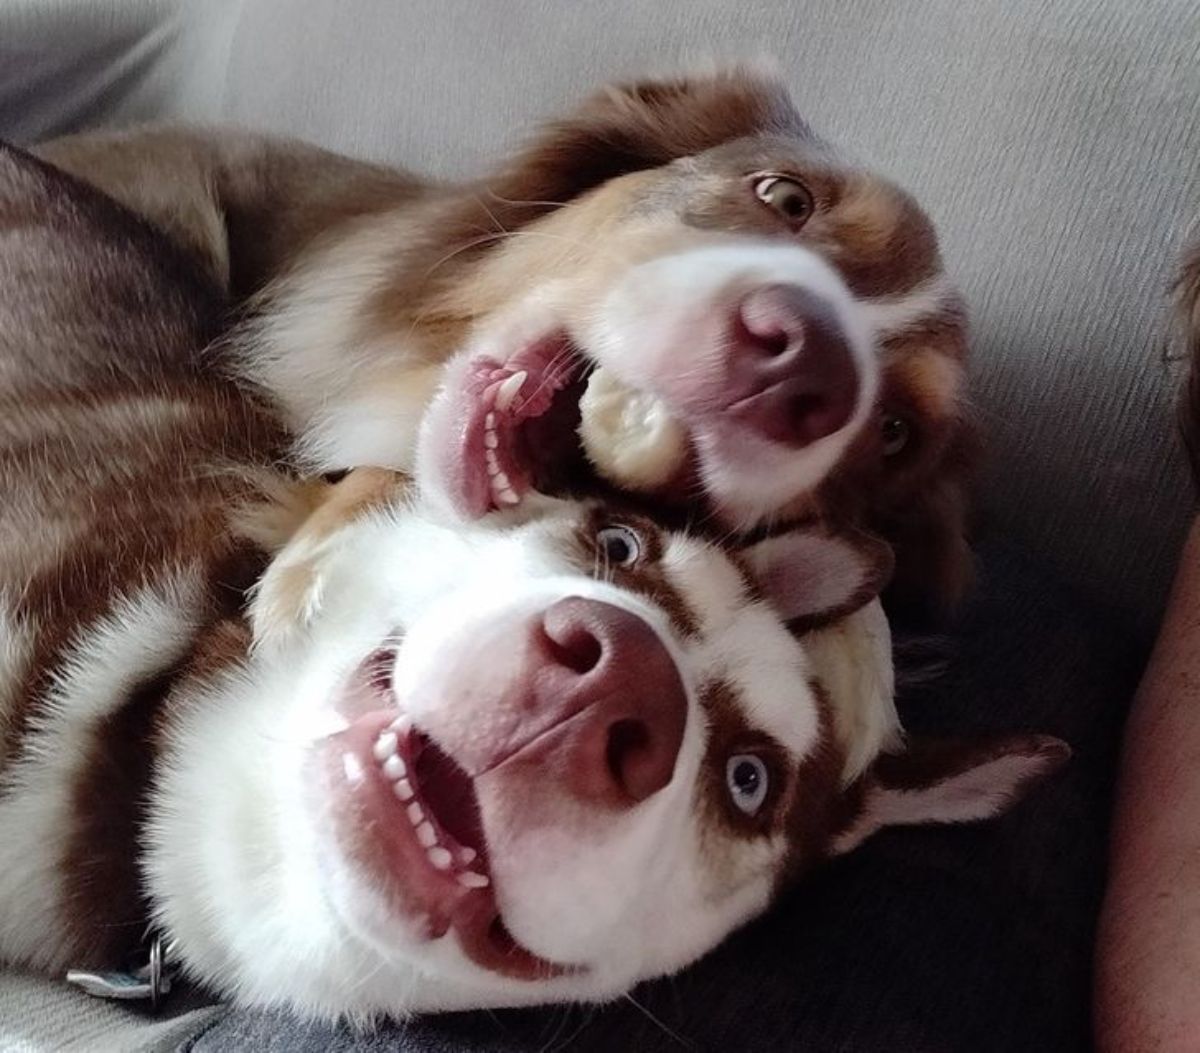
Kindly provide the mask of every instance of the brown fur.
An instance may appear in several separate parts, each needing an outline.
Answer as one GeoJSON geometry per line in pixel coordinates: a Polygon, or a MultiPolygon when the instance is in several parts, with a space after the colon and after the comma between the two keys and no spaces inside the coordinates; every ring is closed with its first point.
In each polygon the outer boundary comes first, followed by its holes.
{"type": "MultiPolygon", "coordinates": [[[[203,269],[135,216],[21,152],[0,146],[0,238],[7,287],[0,308],[0,486],[8,497],[0,507],[0,591],[5,616],[21,627],[27,644],[14,689],[0,699],[0,773],[7,775],[38,737],[37,726],[70,653],[96,622],[116,614],[120,601],[183,573],[195,574],[203,601],[194,613],[199,632],[207,622],[239,615],[247,588],[261,571],[264,553],[235,536],[228,509],[257,492],[251,469],[266,474],[282,449],[283,434],[265,409],[213,373],[200,353],[220,325],[226,298],[203,269]]],[[[162,668],[131,688],[123,703],[96,721],[72,791],[74,827],[64,833],[63,915],[70,923],[66,938],[72,962],[112,962],[140,940],[144,917],[136,866],[128,848],[139,823],[162,712],[184,668],[162,668]]]]}

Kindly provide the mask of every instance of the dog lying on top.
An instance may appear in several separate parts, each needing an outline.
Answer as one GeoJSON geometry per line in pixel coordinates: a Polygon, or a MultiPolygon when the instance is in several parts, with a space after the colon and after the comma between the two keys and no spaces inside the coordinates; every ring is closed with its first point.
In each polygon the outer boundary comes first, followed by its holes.
{"type": "MultiPolygon", "coordinates": [[[[295,484],[275,472],[284,437],[253,395],[227,382],[204,347],[225,308],[216,286],[164,237],[106,198],[11,148],[0,148],[0,475],[8,498],[0,507],[0,958],[58,974],[69,966],[113,968],[155,928],[172,963],[219,994],[311,1014],[352,1016],[613,997],[643,978],[678,970],[770,904],[805,868],[850,849],[883,824],[970,820],[994,815],[1066,756],[1062,742],[1031,734],[972,744],[901,745],[892,702],[887,627],[874,598],[889,567],[887,548],[863,535],[800,527],[738,550],[658,525],[617,501],[530,498],[471,521],[450,520],[419,479],[407,496],[366,486],[348,519],[304,535],[322,537],[302,619],[287,632],[262,564],[296,524],[328,507],[323,484],[295,484]],[[794,617],[815,627],[798,636],[784,625],[794,617]]],[[[365,473],[351,473],[337,487],[359,487],[365,473]]]]}
{"type": "Polygon", "coordinates": [[[749,533],[813,519],[861,527],[885,537],[895,548],[897,598],[952,603],[969,575],[963,488],[974,442],[964,411],[965,314],[943,268],[932,223],[907,193],[845,158],[806,127],[778,82],[744,69],[609,88],[543,130],[530,146],[479,182],[445,186],[287,141],[232,132],[167,129],[77,137],[42,146],[40,155],[110,192],[202,256],[237,298],[258,294],[231,352],[239,375],[262,387],[283,411],[308,469],[323,473],[367,464],[413,471],[422,420],[441,475],[459,475],[450,489],[456,514],[478,515],[519,502],[529,491],[639,494],[664,522],[673,512],[696,528],[749,533]]]}

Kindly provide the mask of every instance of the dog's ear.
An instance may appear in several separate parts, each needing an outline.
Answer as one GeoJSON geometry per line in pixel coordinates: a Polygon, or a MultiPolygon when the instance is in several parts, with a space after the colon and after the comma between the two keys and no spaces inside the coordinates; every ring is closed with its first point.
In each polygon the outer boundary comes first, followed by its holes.
{"type": "Polygon", "coordinates": [[[841,855],[855,848],[876,831],[889,826],[973,822],[997,816],[1019,801],[1034,785],[1062,767],[1072,754],[1068,744],[1054,737],[1036,734],[1018,734],[980,741],[930,740],[909,742],[902,753],[881,754],[854,789],[858,802],[850,820],[832,842],[831,855],[841,855]]]}
{"type": "Polygon", "coordinates": [[[852,533],[833,535],[806,530],[795,531],[767,538],[747,548],[744,553],[744,564],[764,596],[796,632],[808,630],[848,615],[876,597],[887,581],[892,569],[892,554],[888,545],[866,534],[852,533]]]}
{"type": "Polygon", "coordinates": [[[533,143],[516,157],[513,165],[488,184],[499,199],[557,204],[568,201],[610,179],[632,172],[660,166],[744,136],[769,132],[806,136],[811,134],[795,110],[781,81],[744,66],[703,75],[611,85],[585,101],[576,111],[545,126],[533,143]]]}

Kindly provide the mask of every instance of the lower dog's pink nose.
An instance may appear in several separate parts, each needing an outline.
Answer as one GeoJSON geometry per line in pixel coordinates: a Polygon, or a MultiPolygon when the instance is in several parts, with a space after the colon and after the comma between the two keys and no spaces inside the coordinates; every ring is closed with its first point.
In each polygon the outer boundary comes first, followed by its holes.
{"type": "Polygon", "coordinates": [[[655,631],[639,616],[607,603],[576,596],[553,603],[542,615],[539,644],[541,668],[532,673],[541,682],[539,694],[561,710],[562,720],[535,745],[542,771],[553,774],[577,796],[599,803],[629,805],[650,797],[671,782],[687,721],[687,696],[676,665],[655,631]]]}
{"type": "Polygon", "coordinates": [[[768,439],[800,448],[841,429],[853,415],[859,392],[859,372],[834,308],[824,299],[801,286],[775,284],[763,286],[748,293],[735,308],[730,327],[731,346],[728,361],[730,402],[727,411],[768,439]]]}

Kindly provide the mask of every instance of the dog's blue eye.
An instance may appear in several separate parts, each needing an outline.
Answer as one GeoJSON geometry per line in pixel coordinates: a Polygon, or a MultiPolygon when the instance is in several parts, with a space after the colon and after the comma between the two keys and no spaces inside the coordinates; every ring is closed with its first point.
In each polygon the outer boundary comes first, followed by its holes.
{"type": "Polygon", "coordinates": [[[726,769],[727,786],[735,805],[745,814],[753,816],[760,810],[766,799],[769,782],[769,775],[766,765],[761,758],[752,754],[737,754],[728,759],[726,769]]]}
{"type": "Polygon", "coordinates": [[[623,567],[629,567],[636,563],[640,557],[642,546],[641,540],[635,531],[623,525],[610,525],[600,529],[596,534],[597,544],[607,564],[623,567]]]}

